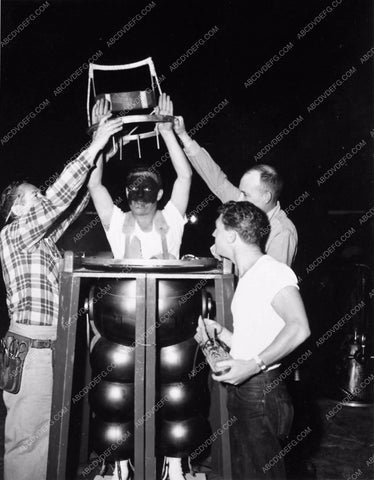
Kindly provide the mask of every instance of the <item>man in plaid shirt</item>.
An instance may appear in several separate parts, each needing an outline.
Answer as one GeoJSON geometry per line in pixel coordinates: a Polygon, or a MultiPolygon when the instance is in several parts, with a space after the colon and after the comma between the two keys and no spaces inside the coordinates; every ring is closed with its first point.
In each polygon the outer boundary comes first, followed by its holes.
{"type": "Polygon", "coordinates": [[[49,187],[44,195],[34,186],[25,182],[11,184],[4,191],[1,198],[0,213],[6,221],[0,233],[0,255],[7,294],[7,303],[10,319],[9,335],[16,334],[32,339],[24,364],[20,391],[16,394],[4,392],[4,402],[6,406],[4,476],[5,480],[44,480],[46,475],[53,375],[52,370],[52,350],[53,342],[56,338],[59,301],[58,273],[61,256],[55,243],[86,206],[89,196],[85,194],[73,212],[67,217],[63,215],[81,188],[99,153],[105,146],[110,137],[122,129],[121,119],[110,120],[107,114],[102,120],[90,146],[76,159],[69,163],[55,183],[49,187]]]}

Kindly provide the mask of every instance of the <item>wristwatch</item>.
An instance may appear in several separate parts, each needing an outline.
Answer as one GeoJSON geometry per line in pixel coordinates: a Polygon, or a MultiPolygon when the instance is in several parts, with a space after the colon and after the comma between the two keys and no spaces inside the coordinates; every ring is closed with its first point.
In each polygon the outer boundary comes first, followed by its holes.
{"type": "Polygon", "coordinates": [[[258,355],[255,355],[253,358],[255,362],[259,367],[262,372],[268,371],[267,370],[267,366],[263,361],[258,355]]]}

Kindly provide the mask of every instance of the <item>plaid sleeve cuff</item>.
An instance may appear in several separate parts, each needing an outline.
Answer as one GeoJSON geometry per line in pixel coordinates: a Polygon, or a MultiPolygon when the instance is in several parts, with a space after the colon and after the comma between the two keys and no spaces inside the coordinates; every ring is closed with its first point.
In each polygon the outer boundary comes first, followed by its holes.
{"type": "Polygon", "coordinates": [[[84,150],[76,159],[71,162],[71,163],[74,162],[79,161],[84,168],[89,169],[90,169],[91,165],[91,164],[88,159],[88,154],[87,150],[84,150]]]}

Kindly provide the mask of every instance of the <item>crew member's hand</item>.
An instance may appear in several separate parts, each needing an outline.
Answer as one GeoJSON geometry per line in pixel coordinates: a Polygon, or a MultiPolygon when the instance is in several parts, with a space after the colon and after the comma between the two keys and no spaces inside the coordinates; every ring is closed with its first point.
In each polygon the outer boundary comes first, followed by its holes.
{"type": "Polygon", "coordinates": [[[194,338],[199,343],[205,343],[208,339],[208,335],[210,338],[214,338],[214,332],[216,329],[216,334],[218,335],[222,333],[223,329],[222,325],[215,321],[207,318],[204,319],[200,316],[198,320],[198,324],[194,338]],[[205,327],[203,326],[205,322],[205,327]]]}
{"type": "Polygon", "coordinates": [[[259,367],[253,359],[249,360],[228,359],[216,363],[217,370],[225,370],[228,366],[230,369],[227,373],[217,376],[213,374],[212,377],[214,380],[235,385],[239,385],[260,371],[259,367]]]}
{"type": "Polygon", "coordinates": [[[121,131],[123,126],[121,118],[114,119],[110,119],[111,113],[107,113],[107,114],[103,116],[99,123],[98,128],[93,138],[91,145],[94,149],[98,152],[104,148],[108,141],[111,136],[121,131]]]}
{"type": "Polygon", "coordinates": [[[183,144],[184,148],[188,148],[192,143],[193,141],[186,130],[184,120],[182,116],[178,116],[176,117],[175,117],[173,125],[175,133],[176,133],[183,144]]]}
{"type": "Polygon", "coordinates": [[[110,109],[110,105],[108,100],[102,98],[98,100],[97,100],[94,105],[92,111],[92,124],[94,124],[99,123],[102,118],[109,113],[110,109]]]}
{"type": "MultiPolygon", "coordinates": [[[[110,102],[104,98],[100,98],[102,99],[97,100],[92,110],[92,124],[98,124],[102,118],[110,112],[110,102]]],[[[124,140],[120,139],[114,142],[109,146],[110,148],[105,149],[105,161],[107,162],[118,153],[119,142],[124,140]]],[[[98,132],[94,132],[94,138],[97,133],[98,132]]],[[[122,143],[125,144],[129,143],[129,141],[122,143]]]]}
{"type": "Polygon", "coordinates": [[[183,135],[187,133],[186,130],[184,120],[182,116],[176,116],[174,119],[173,127],[176,134],[179,136],[183,135]]]}
{"type": "MultiPolygon", "coordinates": [[[[173,104],[169,96],[164,93],[163,92],[159,98],[158,108],[157,106],[156,109],[156,114],[160,115],[171,116],[173,115],[173,104]]],[[[173,127],[172,123],[170,122],[159,122],[158,124],[158,128],[161,134],[162,133],[172,131],[173,127]]]]}

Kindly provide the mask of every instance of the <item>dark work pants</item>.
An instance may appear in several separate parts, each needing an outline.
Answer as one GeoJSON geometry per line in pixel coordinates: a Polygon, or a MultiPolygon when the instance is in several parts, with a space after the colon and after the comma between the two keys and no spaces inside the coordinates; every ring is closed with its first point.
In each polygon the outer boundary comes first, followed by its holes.
{"type": "Polygon", "coordinates": [[[278,386],[270,383],[278,377],[281,372],[278,368],[271,371],[258,374],[239,386],[228,386],[228,395],[227,404],[230,419],[234,416],[238,419],[230,427],[230,439],[233,480],[242,480],[273,479],[281,480],[286,479],[282,448],[290,431],[293,418],[293,409],[292,402],[284,382],[280,381],[278,386]]]}

